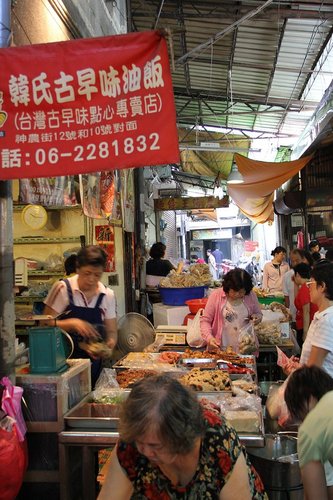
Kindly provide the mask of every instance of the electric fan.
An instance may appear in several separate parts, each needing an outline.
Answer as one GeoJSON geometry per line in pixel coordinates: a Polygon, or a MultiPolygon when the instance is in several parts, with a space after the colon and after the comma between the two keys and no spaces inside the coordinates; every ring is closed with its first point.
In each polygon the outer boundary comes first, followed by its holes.
{"type": "Polygon", "coordinates": [[[122,317],[120,319],[118,323],[118,342],[117,347],[121,354],[125,355],[129,352],[141,352],[150,344],[154,342],[155,338],[155,332],[154,327],[146,317],[138,313],[132,312],[126,314],[122,317]]]}

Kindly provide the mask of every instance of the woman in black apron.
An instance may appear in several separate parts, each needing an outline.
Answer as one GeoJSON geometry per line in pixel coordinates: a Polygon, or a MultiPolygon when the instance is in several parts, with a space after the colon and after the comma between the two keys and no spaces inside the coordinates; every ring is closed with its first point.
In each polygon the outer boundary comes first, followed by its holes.
{"type": "Polygon", "coordinates": [[[82,341],[94,341],[102,339],[110,348],[114,348],[117,341],[117,331],[114,293],[100,282],[106,263],[106,255],[103,249],[97,246],[88,246],[80,250],[77,256],[77,275],[58,282],[53,286],[46,299],[44,313],[59,317],[56,324],[71,335],[74,345],[73,358],[90,358],[92,363],[92,385],[93,388],[101,370],[101,359],[92,357],[78,345],[82,341]]]}

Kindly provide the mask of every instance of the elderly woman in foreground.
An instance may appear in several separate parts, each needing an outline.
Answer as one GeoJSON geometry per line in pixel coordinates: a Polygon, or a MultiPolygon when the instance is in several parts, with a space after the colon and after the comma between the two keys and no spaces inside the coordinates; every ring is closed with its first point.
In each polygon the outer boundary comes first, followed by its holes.
{"type": "Polygon", "coordinates": [[[120,421],[120,439],[112,453],[112,458],[105,482],[97,500],[158,499],[210,499],[234,500],[267,499],[261,480],[249,461],[236,433],[223,419],[219,414],[206,410],[200,405],[194,392],[184,387],[176,380],[167,375],[157,375],[142,380],[135,384],[127,400],[123,405],[120,421]]]}

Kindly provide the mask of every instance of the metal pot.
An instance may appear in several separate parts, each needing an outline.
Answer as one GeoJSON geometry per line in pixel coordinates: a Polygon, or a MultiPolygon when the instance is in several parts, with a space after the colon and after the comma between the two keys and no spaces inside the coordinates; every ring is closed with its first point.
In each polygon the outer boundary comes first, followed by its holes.
{"type": "Polygon", "coordinates": [[[280,433],[278,434],[265,434],[265,446],[262,448],[249,448],[248,452],[251,462],[259,473],[271,500],[278,500],[286,498],[293,499],[303,499],[303,490],[301,477],[297,454],[297,437],[293,433],[289,434],[280,433]]]}

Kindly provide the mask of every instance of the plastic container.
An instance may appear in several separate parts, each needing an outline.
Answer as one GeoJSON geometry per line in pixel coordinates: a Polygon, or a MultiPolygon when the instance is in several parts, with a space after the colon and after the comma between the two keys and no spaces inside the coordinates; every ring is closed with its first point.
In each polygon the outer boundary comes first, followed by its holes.
{"type": "Polygon", "coordinates": [[[264,304],[270,304],[273,302],[277,302],[283,304],[284,304],[285,301],[283,296],[270,296],[266,297],[258,297],[258,299],[259,303],[264,304]]]}
{"type": "Polygon", "coordinates": [[[159,290],[162,302],[166,305],[179,306],[186,305],[186,301],[192,299],[198,299],[203,298],[205,294],[206,286],[199,286],[195,287],[171,288],[160,287],[159,290]]]}
{"type": "Polygon", "coordinates": [[[208,298],[200,298],[198,299],[194,299],[188,300],[186,301],[186,305],[189,307],[190,311],[192,314],[196,314],[200,308],[205,308],[206,304],[207,304],[208,298]]]}

